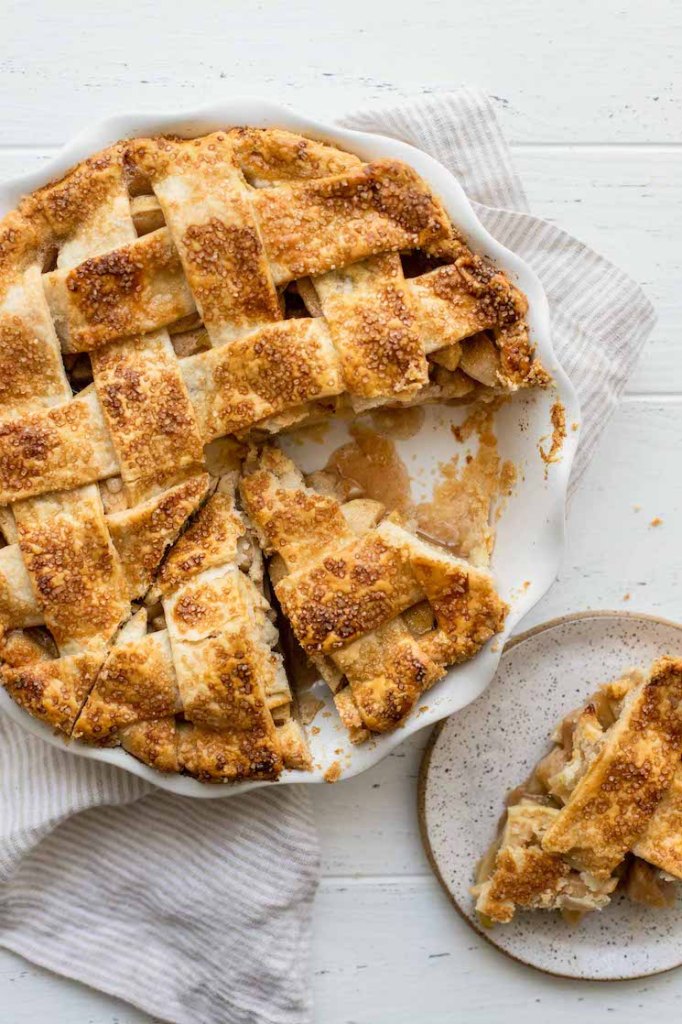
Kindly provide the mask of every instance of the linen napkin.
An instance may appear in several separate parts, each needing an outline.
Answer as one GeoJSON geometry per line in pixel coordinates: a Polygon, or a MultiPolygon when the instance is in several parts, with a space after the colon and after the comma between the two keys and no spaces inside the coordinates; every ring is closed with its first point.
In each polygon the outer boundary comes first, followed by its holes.
{"type": "MultiPolygon", "coordinates": [[[[194,801],[161,792],[120,770],[49,747],[0,717],[0,944],[43,966],[123,998],[160,1019],[178,1024],[306,1024],[312,1016],[309,976],[311,908],[320,870],[317,840],[306,786],[272,788],[225,800],[194,801]]],[[[561,230],[532,217],[490,103],[477,90],[463,90],[345,119],[349,126],[399,137],[431,153],[456,174],[490,232],[534,266],[551,301],[554,347],[580,395],[583,429],[573,480],[584,469],[654,321],[653,309],[638,287],[622,272],[561,230]]]]}

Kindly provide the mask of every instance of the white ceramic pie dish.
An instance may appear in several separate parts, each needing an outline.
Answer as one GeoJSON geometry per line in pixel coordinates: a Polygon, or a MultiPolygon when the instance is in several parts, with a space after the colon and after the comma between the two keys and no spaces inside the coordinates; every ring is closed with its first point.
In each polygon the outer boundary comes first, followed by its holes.
{"type": "MultiPolygon", "coordinates": [[[[497,526],[497,541],[491,565],[502,597],[511,604],[504,631],[471,661],[455,668],[430,691],[400,729],[353,747],[338,719],[329,691],[322,683],[315,695],[326,702],[307,731],[315,767],[311,773],[286,771],[275,785],[324,782],[327,769],[337,765],[343,779],[372,767],[411,734],[458,711],[481,694],[493,678],[504,643],[523,616],[546,592],[558,572],[564,539],[564,518],[567,486],[578,439],[579,406],[575,392],[552,352],[548,303],[539,280],[525,262],[494,239],[478,220],[459,183],[445,167],[418,149],[391,138],[338,128],[296,114],[280,106],[257,99],[237,98],[224,103],[175,114],[135,114],[107,118],[79,134],[39,170],[0,185],[0,216],[12,209],[25,194],[62,175],[71,166],[120,138],[163,133],[193,136],[236,125],[276,126],[330,142],[370,160],[387,157],[409,162],[440,197],[453,221],[463,230],[473,250],[491,256],[528,296],[531,336],[541,361],[555,379],[555,390],[520,393],[496,413],[495,424],[501,458],[515,462],[520,480],[497,526]],[[551,433],[550,409],[557,399],[563,404],[569,427],[559,461],[547,467],[540,457],[537,445],[551,433]]],[[[439,464],[451,458],[455,451],[450,425],[465,415],[459,408],[427,407],[426,422],[417,436],[396,445],[408,468],[417,467],[412,483],[415,499],[428,498],[439,464]]],[[[271,782],[207,785],[189,777],[164,775],[134,759],[122,749],[98,749],[73,742],[68,748],[75,754],[119,766],[173,793],[207,798],[233,795],[271,782]]],[[[323,445],[313,440],[289,452],[306,472],[323,466],[330,451],[346,439],[345,424],[334,423],[323,445]]],[[[0,708],[22,727],[63,749],[64,741],[19,708],[0,687],[0,708]]]]}

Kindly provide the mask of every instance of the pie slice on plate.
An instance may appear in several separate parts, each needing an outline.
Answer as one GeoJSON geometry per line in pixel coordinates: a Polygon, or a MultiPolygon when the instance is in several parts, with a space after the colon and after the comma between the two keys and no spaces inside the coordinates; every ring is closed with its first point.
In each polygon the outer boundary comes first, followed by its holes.
{"type": "Polygon", "coordinates": [[[565,718],[552,735],[553,746],[525,783],[509,794],[506,815],[499,835],[479,865],[474,891],[477,911],[483,923],[510,922],[517,909],[561,910],[569,917],[604,908],[619,885],[634,899],[659,905],[667,902],[666,888],[673,880],[682,880],[682,768],[682,659],[665,657],[655,662],[647,675],[636,670],[598,690],[585,705],[565,718]]]}

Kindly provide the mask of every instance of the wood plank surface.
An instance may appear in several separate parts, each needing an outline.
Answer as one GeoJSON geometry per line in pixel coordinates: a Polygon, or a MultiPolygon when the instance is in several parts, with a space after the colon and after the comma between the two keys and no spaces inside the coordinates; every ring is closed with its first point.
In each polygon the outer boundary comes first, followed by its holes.
{"type": "MultiPolygon", "coordinates": [[[[328,119],[371,103],[388,103],[466,83],[479,85],[493,98],[535,212],[559,224],[614,260],[643,285],[660,313],[654,335],[569,510],[567,554],[557,584],[524,622],[525,627],[563,613],[588,608],[630,608],[682,619],[681,558],[682,342],[682,5],[672,0],[558,0],[542,6],[533,0],[490,0],[485,4],[349,0],[333,8],[306,0],[161,5],[144,0],[130,5],[64,0],[58,5],[38,0],[29,7],[14,0],[4,3],[0,82],[4,116],[0,152],[0,178],[28,171],[87,123],[117,111],[187,108],[235,94],[263,95],[328,119]]],[[[571,1024],[582,1017],[591,1024],[679,1021],[682,1008],[682,974],[606,986],[556,981],[514,964],[482,943],[459,919],[429,873],[418,836],[414,788],[426,732],[411,739],[373,770],[345,783],[311,789],[322,842],[324,876],[315,911],[313,966],[317,1024],[571,1024]]],[[[128,1006],[0,951],[0,1022],[8,1024],[149,1024],[149,1017],[128,1006]]]]}

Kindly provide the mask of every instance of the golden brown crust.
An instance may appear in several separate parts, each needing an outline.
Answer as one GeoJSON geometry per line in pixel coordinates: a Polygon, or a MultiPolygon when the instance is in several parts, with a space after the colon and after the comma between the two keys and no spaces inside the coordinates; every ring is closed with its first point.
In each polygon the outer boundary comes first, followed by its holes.
{"type": "Polygon", "coordinates": [[[88,389],[68,403],[0,423],[0,505],[52,491],[76,487],[115,475],[119,467],[100,407],[92,390],[88,389]]]}
{"type": "Polygon", "coordinates": [[[516,909],[557,910],[578,914],[601,909],[608,903],[618,880],[608,876],[601,880],[578,870],[560,856],[548,853],[542,847],[543,838],[556,820],[559,812],[556,808],[540,803],[529,797],[508,808],[503,829],[497,844],[483,859],[478,870],[478,882],[472,891],[477,898],[476,909],[484,923],[508,923],[514,916],[516,909]]]}
{"type": "Polygon", "coordinates": [[[8,629],[36,626],[43,622],[43,614],[32,585],[31,579],[27,572],[19,544],[10,544],[0,549],[0,636],[8,629]]]}
{"type": "Polygon", "coordinates": [[[341,174],[276,189],[260,189],[255,192],[252,200],[260,223],[263,240],[276,283],[281,284],[293,279],[322,273],[337,266],[353,263],[376,253],[422,247],[445,236],[449,230],[449,221],[441,206],[412,168],[397,161],[383,160],[341,174]]]}
{"type": "Polygon", "coordinates": [[[417,329],[413,307],[404,280],[399,255],[384,254],[333,271],[312,280],[338,354],[345,387],[351,393],[363,398],[382,397],[407,398],[428,382],[428,369],[421,337],[417,329]]]}
{"type": "Polygon", "coordinates": [[[268,730],[255,729],[249,733],[224,729],[219,731],[196,725],[182,724],[178,727],[180,757],[183,768],[203,782],[233,782],[249,779],[275,780],[283,769],[282,757],[268,730]]]}
{"type": "Polygon", "coordinates": [[[43,660],[16,668],[0,665],[0,678],[4,687],[20,707],[52,728],[69,735],[83,703],[92,687],[102,662],[103,655],[83,653],[52,660],[43,660]]]}
{"type": "Polygon", "coordinates": [[[73,737],[98,745],[112,745],[119,742],[118,730],[132,724],[168,718],[179,712],[181,707],[167,632],[160,631],[148,634],[140,640],[115,645],[100,672],[74,727],[73,737]]]}
{"type": "Polygon", "coordinates": [[[675,772],[682,750],[682,660],[663,658],[653,665],[649,678],[632,691],[620,716],[588,770],[579,781],[557,819],[544,837],[543,846],[548,852],[565,854],[574,863],[600,877],[606,877],[632,847],[653,815],[675,772]]]}
{"type": "Polygon", "coordinates": [[[237,162],[249,181],[270,184],[336,175],[358,167],[362,162],[353,155],[339,150],[332,146],[280,129],[262,129],[238,126],[227,133],[237,162]]]}
{"type": "Polygon", "coordinates": [[[48,303],[65,351],[87,352],[124,337],[150,332],[170,324],[193,312],[195,304],[184,276],[178,254],[167,228],[162,228],[114,250],[90,257],[72,269],[56,270],[44,276],[44,282],[48,303]]]}
{"type": "Polygon", "coordinates": [[[274,729],[263,689],[269,656],[254,639],[249,628],[225,631],[218,637],[208,637],[195,644],[175,645],[174,659],[180,682],[185,716],[190,720],[214,729],[233,728],[249,734],[256,730],[264,736],[269,735],[274,746],[274,729]]]}
{"type": "Polygon", "coordinates": [[[496,860],[494,873],[488,887],[477,905],[478,912],[499,923],[507,923],[512,920],[516,908],[535,909],[544,906],[548,909],[555,909],[556,893],[560,890],[562,881],[568,878],[571,870],[568,864],[559,857],[546,853],[538,846],[523,851],[521,856],[506,848],[500,851],[496,860]]]}
{"type": "Polygon", "coordinates": [[[634,854],[675,878],[682,880],[682,769],[678,768],[671,783],[639,838],[633,849],[634,854]]]}
{"type": "Polygon", "coordinates": [[[395,728],[413,708],[420,695],[443,674],[443,669],[432,661],[413,637],[402,619],[396,617],[336,653],[335,662],[347,679],[363,725],[373,732],[384,732],[395,728]]]}
{"type": "Polygon", "coordinates": [[[238,433],[275,414],[308,401],[341,393],[343,385],[336,357],[324,321],[312,319],[292,319],[260,329],[227,345],[189,357],[181,362],[182,371],[204,440],[209,441],[228,433],[238,433]]]}
{"type": "Polygon", "coordinates": [[[526,321],[527,301],[524,295],[512,285],[506,276],[483,258],[467,253],[452,263],[408,281],[413,298],[418,326],[426,352],[430,353],[472,337],[484,331],[489,331],[498,354],[492,380],[481,380],[490,386],[508,390],[531,383],[545,385],[548,379],[533,379],[536,369],[526,321]]]}
{"type": "Polygon", "coordinates": [[[76,491],[58,492],[42,498],[18,503],[14,507],[20,548],[46,623],[62,654],[76,653],[81,650],[100,650],[111,639],[119,624],[128,614],[129,606],[123,569],[106,527],[100,498],[96,487],[90,486],[76,491]]]}
{"type": "Polygon", "coordinates": [[[123,628],[75,725],[74,738],[107,747],[120,744],[137,758],[163,771],[188,771],[204,781],[233,781],[244,778],[276,778],[284,765],[306,771],[311,764],[301,727],[290,716],[291,694],[282,670],[281,657],[270,647],[277,636],[267,617],[268,605],[252,581],[232,563],[238,555],[234,525],[245,528],[236,515],[231,497],[220,492],[212,497],[207,521],[199,526],[189,550],[199,551],[219,564],[203,570],[195,564],[177,577],[173,590],[163,600],[167,629],[145,634],[146,613],[141,611],[123,628]],[[223,516],[228,520],[227,531],[219,532],[215,526],[223,516]],[[185,724],[179,726],[174,717],[180,713],[185,724]],[[279,727],[272,719],[276,708],[279,727]]]}
{"type": "Polygon", "coordinates": [[[46,348],[34,329],[22,318],[12,315],[4,315],[0,320],[0,406],[12,409],[34,398],[36,387],[36,378],[40,373],[46,397],[53,393],[63,398],[63,365],[57,348],[52,349],[53,357],[46,373],[43,369],[43,358],[46,353],[46,348]]]}
{"type": "Polygon", "coordinates": [[[348,526],[338,502],[305,486],[302,476],[290,460],[277,448],[265,448],[253,470],[244,474],[240,481],[240,490],[266,553],[278,553],[284,560],[288,569],[293,570],[312,561],[332,545],[337,547],[353,540],[355,535],[348,526]]]}
{"type": "Polygon", "coordinates": [[[273,685],[277,664],[276,657],[264,641],[262,631],[263,598],[244,574],[234,568],[227,571],[221,568],[207,572],[184,585],[176,594],[164,600],[164,605],[182,697],[185,716],[190,720],[216,728],[226,725],[247,729],[251,723],[262,718],[267,719],[265,694],[269,683],[273,685]]]}
{"type": "Polygon", "coordinates": [[[407,282],[413,296],[418,325],[423,337],[426,351],[431,352],[460,341],[482,330],[493,327],[496,323],[493,310],[485,306],[467,289],[464,279],[455,264],[440,267],[407,282]]]}
{"type": "Polygon", "coordinates": [[[208,570],[186,583],[164,602],[184,717],[194,725],[193,731],[183,731],[180,756],[191,772],[205,778],[275,777],[283,766],[275,727],[266,697],[266,690],[273,687],[280,662],[265,640],[265,603],[253,585],[240,570],[217,568],[208,570]]]}
{"type": "Polygon", "coordinates": [[[191,291],[213,344],[222,344],[264,324],[281,319],[281,310],[251,205],[227,133],[218,132],[195,140],[155,139],[136,140],[128,146],[127,159],[149,176],[176,244],[191,291]]]}
{"type": "MultiPolygon", "coordinates": [[[[267,616],[268,604],[253,582],[233,564],[221,564],[201,570],[194,562],[187,573],[180,572],[174,589],[165,591],[163,602],[184,718],[194,727],[181,730],[180,759],[187,769],[206,781],[233,780],[245,777],[276,777],[283,765],[280,744],[271,709],[276,706],[286,709],[291,700],[280,657],[271,647],[277,636],[267,616]]],[[[221,493],[214,496],[207,522],[198,530],[190,548],[213,561],[228,544],[238,553],[235,525],[240,525],[232,504],[226,506],[221,493]],[[217,535],[211,524],[223,511],[229,524],[225,536],[217,535]]]]}
{"type": "Polygon", "coordinates": [[[58,244],[58,267],[74,267],[88,257],[100,254],[134,241],[136,234],[130,217],[129,198],[123,171],[121,145],[115,145],[84,161],[59,181],[48,185],[35,194],[35,199],[52,231],[52,240],[58,244]]]}
{"type": "Polygon", "coordinates": [[[422,592],[410,570],[409,561],[400,549],[386,543],[377,531],[372,531],[364,538],[337,551],[325,555],[308,570],[300,570],[285,577],[275,588],[279,602],[290,621],[302,647],[307,653],[330,653],[377,628],[420,599],[422,592]]]}
{"type": "Polygon", "coordinates": [[[9,293],[0,300],[0,416],[4,417],[37,404],[54,404],[71,398],[71,391],[65,374],[58,342],[43,291],[40,272],[36,265],[25,271],[13,285],[9,293]]]}
{"type": "Polygon", "coordinates": [[[159,486],[169,486],[199,467],[203,461],[203,447],[194,412],[167,333],[162,332],[106,346],[92,354],[93,377],[99,399],[116,451],[122,478],[128,486],[131,501],[140,501],[159,486]]]}
{"type": "Polygon", "coordinates": [[[145,595],[161,566],[165,552],[175,543],[182,527],[207,496],[210,484],[209,474],[199,474],[131,509],[112,514],[106,517],[107,527],[120,558],[128,586],[130,600],[137,600],[145,595]]]}
{"type": "Polygon", "coordinates": [[[507,796],[507,811],[503,832],[479,864],[477,884],[473,890],[483,922],[512,920],[516,907],[568,910],[579,913],[602,908],[621,882],[629,898],[652,905],[668,905],[660,871],[681,879],[680,838],[682,831],[682,771],[679,767],[682,721],[682,659],[662,658],[653,665],[649,675],[632,669],[613,682],[602,686],[583,706],[565,716],[552,735],[554,744],[526,781],[507,796]],[[623,864],[628,851],[635,855],[624,869],[623,864]]]}
{"type": "Polygon", "coordinates": [[[179,773],[184,767],[179,758],[179,745],[178,726],[174,716],[158,720],[137,722],[122,729],[120,735],[121,746],[134,757],[153,768],[164,773],[179,773]]]}
{"type": "Polygon", "coordinates": [[[421,647],[436,663],[442,665],[457,663],[470,659],[494,635],[501,631],[509,607],[499,598],[489,575],[465,564],[447,564],[418,554],[412,561],[413,572],[434,613],[438,628],[420,640],[421,647]]]}
{"type": "Polygon", "coordinates": [[[4,634],[0,640],[0,663],[12,668],[17,668],[53,658],[57,656],[57,650],[47,631],[42,629],[36,629],[29,631],[22,629],[14,629],[4,634]]]}
{"type": "Polygon", "coordinates": [[[284,767],[289,769],[305,771],[311,771],[313,766],[312,758],[301,723],[294,718],[290,718],[283,723],[276,726],[277,739],[284,767]]]}
{"type": "Polygon", "coordinates": [[[540,849],[532,849],[525,852],[520,862],[509,850],[502,850],[498,856],[490,889],[479,911],[494,920],[504,924],[513,918],[513,908],[518,907],[528,909],[536,907],[547,899],[547,895],[559,888],[560,882],[570,874],[570,868],[561,858],[546,853],[540,849]]]}
{"type": "Polygon", "coordinates": [[[49,227],[34,196],[28,196],[22,200],[17,210],[10,211],[0,222],[0,292],[3,296],[29,268],[39,266],[50,243],[50,234],[49,227]]]}
{"type": "Polygon", "coordinates": [[[192,523],[170,552],[159,572],[156,581],[155,594],[169,594],[198,574],[209,568],[238,561],[238,547],[240,540],[246,533],[245,525],[236,510],[233,496],[219,492],[211,496],[192,523]]]}

